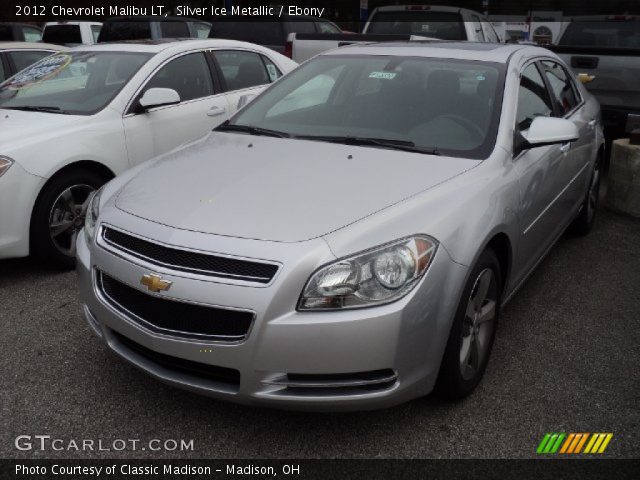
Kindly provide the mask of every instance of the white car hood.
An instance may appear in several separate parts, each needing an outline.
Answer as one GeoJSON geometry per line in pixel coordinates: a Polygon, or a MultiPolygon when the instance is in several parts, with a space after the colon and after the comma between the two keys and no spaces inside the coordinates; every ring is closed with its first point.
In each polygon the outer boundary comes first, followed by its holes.
{"type": "Polygon", "coordinates": [[[31,144],[35,141],[43,141],[58,138],[61,131],[65,131],[76,126],[81,127],[86,121],[87,116],[57,114],[53,113],[26,111],[6,109],[0,109],[0,154],[10,155],[12,150],[31,144]]]}
{"type": "Polygon", "coordinates": [[[225,133],[213,133],[200,142],[171,154],[137,174],[121,191],[116,198],[116,206],[121,210],[151,221],[186,230],[253,239],[288,242],[303,241],[329,233],[432,187],[477,165],[480,161],[397,151],[386,149],[350,146],[320,142],[225,133]]]}

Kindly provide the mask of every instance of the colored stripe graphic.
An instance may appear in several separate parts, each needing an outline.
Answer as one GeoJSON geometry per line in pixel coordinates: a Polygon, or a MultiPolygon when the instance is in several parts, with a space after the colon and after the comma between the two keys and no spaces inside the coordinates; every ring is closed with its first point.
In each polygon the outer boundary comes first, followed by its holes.
{"type": "Polygon", "coordinates": [[[606,449],[613,436],[613,433],[570,433],[568,434],[562,433],[551,432],[544,435],[536,450],[538,454],[553,454],[557,453],[564,454],[578,454],[582,453],[589,454],[602,454],[606,449]]]}

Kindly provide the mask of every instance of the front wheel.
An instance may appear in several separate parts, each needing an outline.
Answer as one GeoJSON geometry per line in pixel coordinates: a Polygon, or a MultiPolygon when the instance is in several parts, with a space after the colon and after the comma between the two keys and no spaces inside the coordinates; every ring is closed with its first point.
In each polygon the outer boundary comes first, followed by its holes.
{"type": "Polygon", "coordinates": [[[64,269],[70,269],[74,267],[77,236],[83,226],[89,200],[92,193],[105,183],[104,179],[95,173],[86,171],[75,171],[61,174],[53,178],[45,185],[36,202],[31,221],[31,249],[33,254],[46,264],[55,268],[64,269]]]}
{"type": "Polygon", "coordinates": [[[471,394],[481,380],[487,365],[495,335],[499,313],[502,282],[500,265],[495,254],[491,249],[487,249],[481,255],[473,269],[465,287],[449,336],[436,385],[436,393],[448,399],[461,399],[471,394]]]}

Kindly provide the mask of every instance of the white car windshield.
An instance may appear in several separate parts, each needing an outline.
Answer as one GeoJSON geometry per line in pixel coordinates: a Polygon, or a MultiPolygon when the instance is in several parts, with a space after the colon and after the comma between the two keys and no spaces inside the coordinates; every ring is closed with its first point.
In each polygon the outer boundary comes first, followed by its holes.
{"type": "Polygon", "coordinates": [[[7,109],[29,110],[65,114],[89,115],[97,112],[105,107],[129,80],[152,55],[146,53],[77,51],[59,53],[48,57],[20,72],[0,85],[0,108],[7,109]]]}
{"type": "Polygon", "coordinates": [[[289,137],[351,143],[386,148],[397,148],[470,158],[486,158],[493,149],[497,132],[504,80],[504,65],[486,62],[417,57],[340,55],[319,57],[306,63],[282,79],[237,114],[222,130],[240,130],[276,134],[289,137]]]}

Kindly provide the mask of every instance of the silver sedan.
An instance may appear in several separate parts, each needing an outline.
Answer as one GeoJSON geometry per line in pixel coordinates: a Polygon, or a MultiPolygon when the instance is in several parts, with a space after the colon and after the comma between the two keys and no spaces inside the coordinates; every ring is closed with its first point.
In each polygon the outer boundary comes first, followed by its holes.
{"type": "Polygon", "coordinates": [[[164,382],[217,398],[249,404],[301,409],[338,410],[388,407],[435,391],[452,400],[468,396],[480,382],[488,362],[500,311],[567,227],[583,235],[591,229],[595,217],[604,144],[599,106],[559,58],[545,49],[521,45],[417,42],[343,47],[316,57],[280,80],[205,138],[125,172],[94,195],[78,246],[77,263],[85,316],[92,329],[115,353],[164,382]]]}

